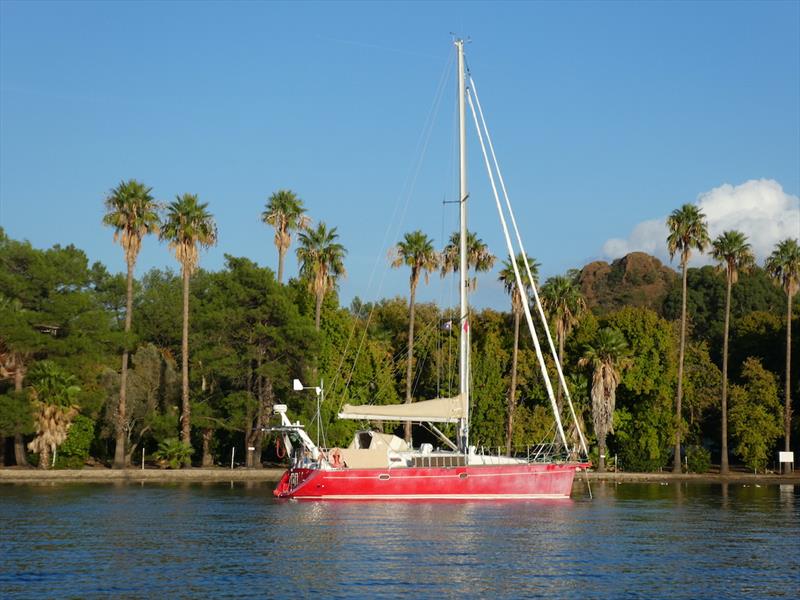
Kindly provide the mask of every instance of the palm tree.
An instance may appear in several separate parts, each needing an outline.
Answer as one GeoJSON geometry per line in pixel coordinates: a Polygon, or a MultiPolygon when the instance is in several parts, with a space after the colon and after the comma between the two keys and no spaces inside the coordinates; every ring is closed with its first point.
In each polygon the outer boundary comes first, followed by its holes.
{"type": "Polygon", "coordinates": [[[746,236],[740,231],[733,230],[724,232],[715,239],[712,244],[712,257],[720,263],[720,268],[725,268],[727,281],[723,345],[721,416],[721,457],[720,472],[724,474],[729,472],[727,422],[727,401],[729,328],[731,293],[732,285],[737,282],[739,271],[746,272],[754,265],[755,260],[746,236]]]}
{"type": "Polygon", "coordinates": [[[306,216],[302,200],[292,191],[282,189],[272,194],[268,200],[261,217],[263,222],[273,226],[275,230],[274,243],[278,250],[279,257],[278,272],[278,282],[282,283],[283,277],[284,257],[291,243],[291,231],[296,230],[304,230],[310,225],[310,219],[306,216]]]}
{"type": "Polygon", "coordinates": [[[579,361],[579,365],[593,368],[591,395],[592,399],[592,411],[594,430],[598,440],[599,454],[598,472],[605,471],[606,438],[609,433],[613,433],[613,414],[615,407],[615,392],[621,378],[621,370],[630,365],[628,344],[620,331],[616,329],[605,327],[598,331],[594,344],[586,346],[583,356],[579,361]]]}
{"type": "MultiPolygon", "coordinates": [[[[555,322],[558,345],[558,356],[559,362],[563,367],[564,361],[564,347],[566,338],[578,322],[580,317],[586,311],[586,302],[579,288],[574,279],[567,276],[556,276],[548,279],[542,289],[542,301],[543,307],[555,322]]],[[[559,411],[562,407],[562,389],[560,384],[557,389],[556,403],[559,411]]]]}
{"type": "Polygon", "coordinates": [[[72,420],[78,412],[75,401],[80,389],[76,384],[76,378],[64,371],[51,361],[42,361],[33,366],[29,374],[30,392],[32,402],[35,407],[36,436],[28,445],[29,450],[39,454],[39,469],[48,469],[57,447],[65,441],[72,420]]]}
{"type": "MultiPolygon", "coordinates": [[[[193,194],[178,195],[176,200],[168,205],[165,219],[161,226],[160,237],[169,244],[181,266],[183,282],[183,321],[182,344],[182,395],[181,440],[187,446],[191,446],[191,412],[189,398],[188,353],[189,313],[189,285],[190,277],[199,264],[199,247],[207,248],[213,246],[217,240],[217,231],[213,217],[207,210],[208,203],[200,203],[197,196],[193,194]]],[[[189,458],[185,466],[190,466],[189,458]]]]}
{"type": "Polygon", "coordinates": [[[316,302],[315,317],[315,325],[318,332],[320,328],[320,322],[322,302],[327,292],[336,288],[338,278],[346,275],[343,261],[346,251],[342,245],[335,241],[338,237],[335,226],[328,231],[325,222],[320,222],[316,229],[301,231],[299,235],[300,247],[296,250],[297,258],[301,264],[300,275],[307,280],[309,291],[315,295],[316,302]]]}
{"type": "MultiPolygon", "coordinates": [[[[503,260],[503,268],[499,274],[498,280],[503,283],[505,291],[511,296],[512,313],[514,320],[514,339],[512,357],[511,379],[509,392],[506,437],[506,453],[510,457],[513,433],[513,422],[516,403],[516,393],[518,358],[519,332],[520,322],[523,311],[523,300],[517,284],[513,263],[509,260],[503,260]]],[[[527,278],[527,273],[524,256],[520,252],[516,257],[516,263],[526,290],[526,297],[531,293],[531,285],[527,278]]],[[[539,263],[530,257],[526,258],[535,282],[537,281],[539,263]]]]}
{"type": "Polygon", "coordinates": [[[790,376],[791,346],[792,299],[800,286],[800,247],[796,239],[787,238],[779,243],[776,248],[766,261],[765,267],[770,276],[783,288],[787,295],[786,371],[784,420],[785,436],[785,451],[790,451],[790,427],[792,414],[791,403],[791,380],[790,376]]]}
{"type": "Polygon", "coordinates": [[[710,242],[709,238],[705,216],[699,208],[688,203],[673,211],[667,221],[669,233],[667,240],[668,249],[671,259],[679,251],[682,273],[682,301],[678,374],[676,404],[676,413],[675,454],[673,468],[674,473],[681,473],[681,429],[682,424],[681,409],[686,329],[687,269],[687,265],[693,249],[703,252],[710,242]]]}
{"type": "MultiPolygon", "coordinates": [[[[425,284],[429,279],[429,274],[437,269],[439,264],[439,257],[433,246],[432,240],[422,231],[418,230],[404,234],[404,239],[398,243],[391,252],[391,267],[396,268],[405,265],[411,268],[409,281],[410,289],[408,351],[406,374],[406,403],[412,403],[413,356],[415,312],[415,294],[420,275],[424,272],[425,284]]],[[[406,422],[405,427],[405,438],[407,442],[411,442],[411,422],[406,422]]]]}
{"type": "MultiPolygon", "coordinates": [[[[487,245],[472,232],[467,231],[467,265],[477,272],[484,272],[490,270],[494,265],[496,257],[489,252],[487,245]]],[[[460,231],[452,234],[448,243],[442,251],[441,266],[441,272],[442,278],[450,272],[458,272],[460,261],[460,231]]],[[[474,289],[477,282],[475,277],[468,281],[468,285],[474,289]]]]}
{"type": "MultiPolygon", "coordinates": [[[[134,179],[121,183],[111,191],[105,201],[106,213],[103,218],[103,224],[114,228],[114,241],[119,242],[124,251],[127,268],[127,283],[126,308],[124,330],[127,338],[131,328],[133,292],[133,273],[143,237],[148,234],[158,232],[158,206],[151,194],[151,189],[134,179]]],[[[127,340],[123,349],[119,396],[116,419],[116,444],[113,468],[125,468],[125,463],[127,376],[129,352],[127,340]]]]}

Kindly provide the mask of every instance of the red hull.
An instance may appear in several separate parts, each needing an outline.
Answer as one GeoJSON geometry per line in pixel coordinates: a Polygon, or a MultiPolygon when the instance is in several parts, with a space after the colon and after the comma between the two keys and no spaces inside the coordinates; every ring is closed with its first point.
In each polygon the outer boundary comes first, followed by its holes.
{"type": "Polygon", "coordinates": [[[346,469],[332,470],[288,469],[274,492],[277,497],[304,499],[505,499],[569,498],[576,470],[587,467],[588,463],[540,464],[535,464],[379,469],[346,469]]]}

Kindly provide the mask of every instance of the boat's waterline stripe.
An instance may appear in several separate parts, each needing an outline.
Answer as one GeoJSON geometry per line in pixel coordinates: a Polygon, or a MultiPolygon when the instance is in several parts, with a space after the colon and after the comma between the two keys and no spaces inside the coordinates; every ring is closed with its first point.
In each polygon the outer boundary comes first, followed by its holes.
{"type": "Polygon", "coordinates": [[[345,494],[338,494],[336,495],[308,496],[296,496],[290,495],[285,497],[300,500],[310,499],[311,500],[324,500],[333,499],[337,500],[356,499],[459,499],[489,500],[504,499],[569,499],[569,495],[559,494],[400,494],[396,495],[382,494],[367,495],[345,494]]]}
{"type": "MultiPolygon", "coordinates": [[[[468,478],[479,477],[498,477],[521,476],[530,476],[534,475],[538,476],[555,475],[574,473],[573,469],[565,469],[567,470],[533,472],[525,471],[509,473],[467,473],[468,478]]],[[[459,473],[449,474],[421,475],[397,475],[395,471],[388,473],[380,473],[391,475],[387,480],[416,479],[444,479],[449,478],[462,479],[459,473]]],[[[372,480],[380,477],[380,475],[338,475],[343,471],[325,471],[326,474],[337,473],[332,479],[339,480],[357,479],[360,480],[367,479],[372,480]]]]}

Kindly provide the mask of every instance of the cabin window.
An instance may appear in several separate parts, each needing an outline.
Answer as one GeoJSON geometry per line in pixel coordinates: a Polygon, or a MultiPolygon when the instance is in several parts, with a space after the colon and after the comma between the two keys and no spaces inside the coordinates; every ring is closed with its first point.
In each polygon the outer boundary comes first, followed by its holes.
{"type": "Polygon", "coordinates": [[[357,434],[358,440],[358,444],[359,448],[364,449],[369,449],[371,444],[372,438],[370,432],[360,432],[357,434]]]}

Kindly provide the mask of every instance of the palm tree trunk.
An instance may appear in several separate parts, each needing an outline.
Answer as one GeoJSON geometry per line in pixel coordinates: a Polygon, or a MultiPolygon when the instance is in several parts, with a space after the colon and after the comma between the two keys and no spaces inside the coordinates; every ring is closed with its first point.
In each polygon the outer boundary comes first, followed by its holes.
{"type": "MultiPolygon", "coordinates": [[[[189,394],[189,362],[188,358],[189,342],[189,272],[187,268],[183,268],[183,320],[182,343],[182,404],[181,427],[181,439],[184,444],[191,445],[191,422],[189,394]]],[[[183,466],[187,467],[191,467],[191,458],[188,456],[183,466]]]]}
{"type": "Polygon", "coordinates": [[[257,363],[258,372],[257,379],[257,388],[258,408],[256,418],[255,435],[253,445],[255,449],[253,467],[258,469],[263,468],[262,462],[263,440],[264,434],[263,430],[265,418],[267,411],[266,399],[268,395],[271,396],[271,381],[261,374],[261,369],[263,362],[264,349],[260,348],[257,363]]]}
{"type": "Polygon", "coordinates": [[[324,292],[318,292],[316,295],[315,321],[315,326],[317,331],[321,330],[320,329],[321,309],[324,296],[324,292]]]}
{"type": "Polygon", "coordinates": [[[126,465],[125,455],[126,427],[126,405],[128,358],[128,335],[131,329],[132,315],[133,280],[133,261],[127,260],[126,312],[124,329],[125,337],[122,358],[119,398],[117,411],[115,452],[113,468],[122,470],[126,465]]]}
{"type": "MultiPolygon", "coordinates": [[[[410,287],[409,320],[408,346],[409,348],[407,360],[406,377],[406,392],[405,403],[409,405],[412,401],[413,357],[414,335],[415,311],[415,298],[416,280],[412,272],[410,287]]],[[[412,440],[412,426],[411,422],[406,422],[404,432],[405,441],[410,444],[412,440]]]]}
{"type": "Polygon", "coordinates": [[[514,339],[512,357],[511,382],[509,395],[507,428],[506,437],[506,455],[511,457],[513,433],[513,422],[516,403],[517,368],[518,362],[518,349],[519,337],[520,315],[518,310],[513,310],[514,316],[514,339]]]}
{"type": "MultiPolygon", "coordinates": [[[[14,435],[14,448],[16,465],[20,467],[29,467],[23,436],[22,434],[18,433],[14,435]]],[[[17,394],[21,394],[23,387],[23,375],[22,362],[17,356],[15,375],[14,373],[15,391],[17,394]]]]}
{"type": "Polygon", "coordinates": [[[785,451],[790,451],[791,423],[792,414],[791,399],[791,379],[790,375],[791,359],[791,337],[792,315],[792,293],[787,293],[787,326],[786,349],[786,372],[785,395],[784,425],[785,435],[785,451]]]}
{"type": "MultiPolygon", "coordinates": [[[[245,453],[245,468],[252,468],[253,462],[254,451],[249,448],[254,448],[255,432],[255,426],[256,410],[252,408],[248,408],[245,417],[244,445],[245,453]]],[[[248,368],[247,375],[246,388],[251,394],[256,395],[256,390],[254,380],[255,374],[251,360],[248,368]]]]}
{"type": "Polygon", "coordinates": [[[726,303],[724,325],[723,350],[722,381],[721,416],[721,452],[720,473],[725,474],[729,472],[728,444],[727,423],[727,397],[729,333],[730,307],[732,282],[731,272],[729,266],[727,280],[726,303]]]}
{"type": "Polygon", "coordinates": [[[41,469],[46,470],[50,469],[51,457],[50,448],[50,444],[43,444],[39,457],[39,463],[38,468],[41,469]]]}
{"type": "MultiPolygon", "coordinates": [[[[563,324],[559,324],[558,329],[558,359],[562,369],[564,362],[563,362],[566,328],[563,324]]],[[[556,391],[556,404],[560,416],[562,409],[562,388],[559,381],[556,391]]]]}
{"type": "Polygon", "coordinates": [[[202,467],[208,468],[213,466],[213,457],[210,451],[210,445],[213,434],[213,429],[209,428],[204,428],[202,434],[202,467]]]}
{"type": "Polygon", "coordinates": [[[686,325],[687,283],[687,266],[686,261],[682,261],[683,272],[682,275],[682,302],[679,353],[678,378],[677,385],[675,424],[675,441],[673,473],[682,473],[681,458],[681,434],[682,420],[681,416],[682,390],[684,363],[686,325]]]}
{"type": "Polygon", "coordinates": [[[285,255],[286,249],[280,246],[278,248],[279,258],[278,271],[277,275],[278,283],[281,284],[283,280],[284,262],[285,255]]]}
{"type": "Polygon", "coordinates": [[[27,460],[24,441],[22,434],[14,434],[14,452],[16,465],[20,467],[28,467],[30,466],[27,460]]]}

